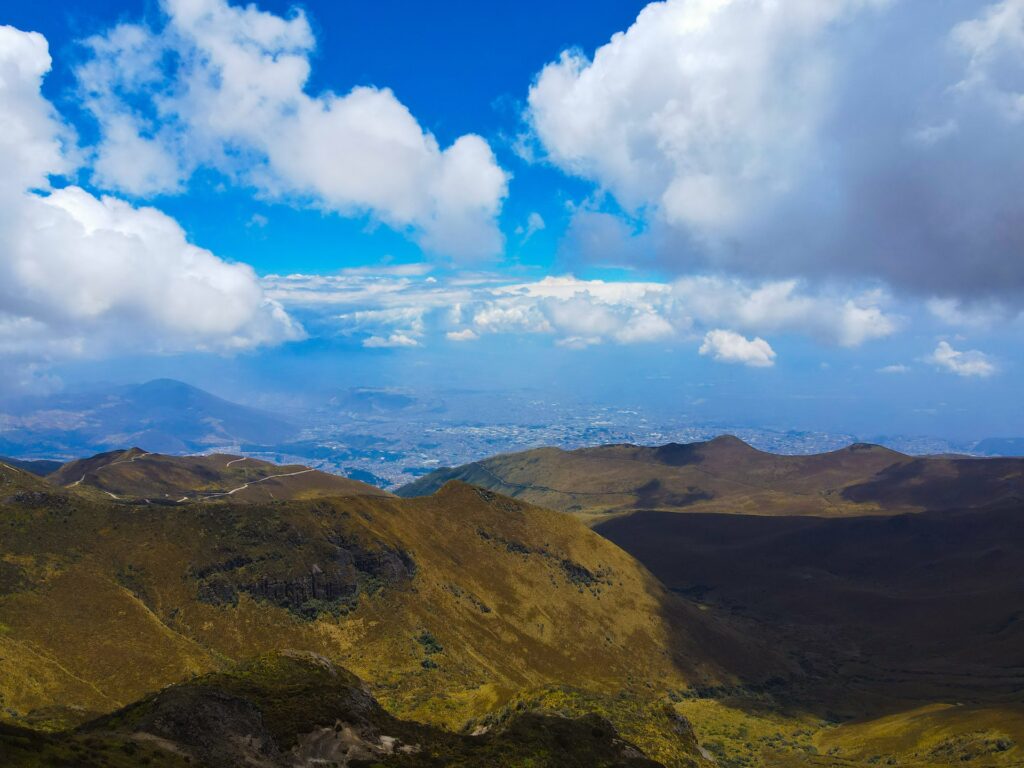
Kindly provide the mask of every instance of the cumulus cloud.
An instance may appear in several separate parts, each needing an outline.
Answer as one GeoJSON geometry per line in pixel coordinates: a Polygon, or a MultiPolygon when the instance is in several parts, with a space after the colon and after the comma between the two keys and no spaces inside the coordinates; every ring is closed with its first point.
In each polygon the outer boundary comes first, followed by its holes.
{"type": "Polygon", "coordinates": [[[901,364],[890,364],[877,369],[877,373],[890,374],[902,374],[907,373],[911,370],[907,365],[901,364]]]}
{"type": "Polygon", "coordinates": [[[821,31],[849,11],[877,3],[855,0],[832,2],[694,2],[671,0],[647,5],[630,28],[597,50],[591,61],[578,51],[568,51],[541,71],[528,96],[531,122],[550,159],[561,167],[599,182],[632,209],[655,203],[670,222],[704,229],[733,224],[745,208],[792,185],[804,159],[804,148],[822,119],[830,65],[820,40],[821,31]]]}
{"type": "Polygon", "coordinates": [[[927,360],[939,368],[963,377],[972,377],[987,378],[997,373],[997,367],[987,354],[977,350],[961,351],[955,349],[946,341],[940,341],[931,356],[927,360]]]}
{"type": "Polygon", "coordinates": [[[926,0],[853,0],[776,2],[772,0],[669,0],[645,6],[632,26],[593,52],[568,51],[541,70],[529,92],[526,118],[547,159],[568,173],[590,179],[646,224],[647,246],[674,269],[818,278],[879,278],[899,290],[926,296],[973,298],[1000,295],[1020,305],[1024,298],[1024,154],[1018,150],[1024,140],[1024,1],[1006,0],[936,6],[926,0]]]}
{"type": "Polygon", "coordinates": [[[883,308],[888,297],[877,291],[869,291],[853,297],[834,293],[810,293],[795,280],[752,282],[714,276],[680,278],[673,286],[674,294],[688,313],[698,322],[706,326],[727,325],[749,333],[799,332],[847,347],[857,347],[868,341],[889,336],[897,330],[901,321],[883,308]]]}
{"type": "Polygon", "coordinates": [[[0,188],[0,353],[13,357],[44,358],[101,354],[112,351],[236,350],[303,337],[303,330],[278,303],[266,297],[251,267],[227,262],[190,243],[178,222],[153,208],[140,208],[113,197],[96,197],[75,185],[52,190],[47,176],[67,172],[72,167],[62,142],[68,131],[39,89],[51,62],[44,37],[0,26],[0,163],[5,169],[0,188]]]}
{"type": "Polygon", "coordinates": [[[81,90],[103,134],[95,161],[95,180],[106,187],[138,195],[179,191],[197,167],[211,167],[252,186],[265,196],[310,204],[346,215],[369,215],[411,235],[427,250],[460,259],[497,255],[504,243],[495,221],[507,191],[507,178],[484,138],[467,133],[443,149],[389,89],[360,85],[343,96],[329,91],[313,95],[305,92],[316,42],[309,21],[299,8],[284,18],[251,6],[234,6],[223,0],[162,0],[165,26],[155,31],[138,24],[123,24],[86,42],[92,56],[76,70],[81,90]]]}
{"type": "Polygon", "coordinates": [[[446,332],[446,338],[451,341],[460,342],[473,341],[478,339],[479,335],[471,329],[468,328],[460,330],[446,332]]]}
{"type": "Polygon", "coordinates": [[[740,364],[752,367],[773,367],[776,354],[768,342],[759,337],[748,339],[733,331],[717,329],[707,333],[699,350],[700,355],[712,356],[714,360],[725,363],[740,364]]]}

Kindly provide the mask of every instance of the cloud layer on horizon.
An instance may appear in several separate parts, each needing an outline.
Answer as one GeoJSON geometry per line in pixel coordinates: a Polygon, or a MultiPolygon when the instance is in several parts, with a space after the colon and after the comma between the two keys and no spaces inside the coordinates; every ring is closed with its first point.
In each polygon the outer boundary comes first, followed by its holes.
{"type": "MultiPolygon", "coordinates": [[[[371,348],[418,347],[445,341],[472,342],[496,334],[523,334],[547,337],[560,346],[579,349],[603,344],[622,345],[665,343],[697,346],[707,333],[760,334],[809,336],[825,346],[855,347],[893,335],[904,320],[890,311],[891,298],[876,290],[852,294],[830,290],[816,293],[797,281],[745,281],[712,276],[685,277],[674,282],[582,280],[569,275],[520,282],[496,273],[456,274],[434,278],[425,264],[421,271],[408,266],[404,271],[345,270],[335,275],[269,275],[262,282],[268,295],[324,333],[344,336],[371,348]]],[[[731,362],[727,355],[715,355],[714,359],[731,362]]]]}

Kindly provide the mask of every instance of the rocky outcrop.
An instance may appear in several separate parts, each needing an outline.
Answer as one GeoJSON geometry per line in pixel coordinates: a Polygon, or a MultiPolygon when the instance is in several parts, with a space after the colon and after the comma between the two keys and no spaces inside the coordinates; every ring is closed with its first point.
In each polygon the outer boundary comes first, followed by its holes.
{"type": "Polygon", "coordinates": [[[240,593],[280,606],[311,621],[323,613],[342,615],[354,608],[361,594],[400,586],[409,582],[415,573],[415,565],[410,556],[401,550],[387,547],[371,548],[351,539],[337,537],[330,540],[325,551],[304,559],[308,565],[284,567],[279,563],[249,558],[244,555],[237,555],[220,562],[193,569],[192,576],[197,582],[197,599],[210,604],[222,606],[237,605],[240,593]]]}

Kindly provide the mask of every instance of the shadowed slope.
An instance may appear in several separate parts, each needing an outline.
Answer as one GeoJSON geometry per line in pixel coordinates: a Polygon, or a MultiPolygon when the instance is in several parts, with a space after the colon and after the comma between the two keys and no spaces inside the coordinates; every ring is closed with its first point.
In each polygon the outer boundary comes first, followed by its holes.
{"type": "Polygon", "coordinates": [[[64,464],[59,461],[36,459],[18,459],[0,456],[0,463],[22,470],[41,477],[44,477],[59,469],[64,464]]]}
{"type": "Polygon", "coordinates": [[[1024,510],[1017,505],[983,510],[848,519],[780,518],[644,512],[604,522],[595,529],[637,557],[670,588],[698,598],[706,604],[738,613],[756,622],[764,634],[804,658],[814,696],[836,711],[851,705],[853,713],[899,701],[1003,701],[1013,699],[1024,686],[1024,510]]]}

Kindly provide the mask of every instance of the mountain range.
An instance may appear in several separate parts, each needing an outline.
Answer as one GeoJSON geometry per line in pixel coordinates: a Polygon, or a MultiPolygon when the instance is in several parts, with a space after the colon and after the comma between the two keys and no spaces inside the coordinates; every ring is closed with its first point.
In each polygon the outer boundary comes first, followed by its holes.
{"type": "Polygon", "coordinates": [[[1024,461],[1017,459],[954,457],[911,457],[877,445],[857,444],[824,454],[789,456],[760,451],[728,434],[706,442],[659,446],[611,445],[567,451],[555,448],[541,448],[520,453],[500,455],[458,467],[437,470],[395,491],[406,498],[433,492],[453,478],[591,520],[643,510],[787,516],[854,517],[970,507],[1024,500],[1024,461]]]}
{"type": "Polygon", "coordinates": [[[394,494],[302,466],[281,466],[236,455],[168,456],[133,447],[72,461],[43,476],[0,463],[0,751],[11,765],[88,764],[297,765],[706,766],[1015,766],[1024,761],[1024,534],[1020,525],[1022,460],[908,456],[867,444],[815,456],[776,456],[725,436],[705,443],[533,450],[436,472],[394,494]]]}

